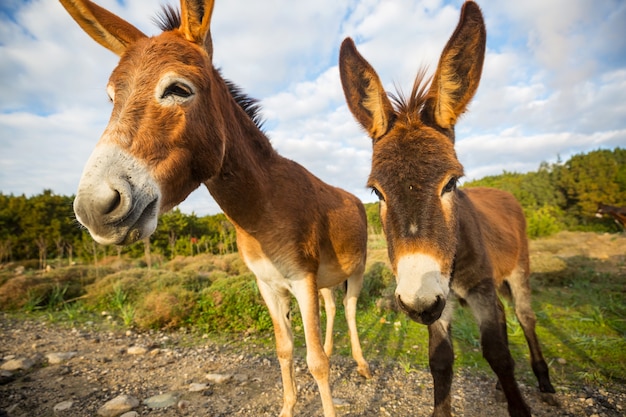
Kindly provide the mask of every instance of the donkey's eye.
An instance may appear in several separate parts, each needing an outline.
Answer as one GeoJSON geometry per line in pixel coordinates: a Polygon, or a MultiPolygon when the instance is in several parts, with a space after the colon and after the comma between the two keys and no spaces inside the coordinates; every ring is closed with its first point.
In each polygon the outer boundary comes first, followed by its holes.
{"type": "Polygon", "coordinates": [[[372,187],[372,193],[373,193],[377,196],[380,201],[385,201],[383,194],[376,188],[374,187],[372,187]]]}
{"type": "Polygon", "coordinates": [[[193,93],[192,89],[188,86],[184,84],[179,82],[174,82],[176,83],[171,84],[165,88],[161,97],[163,99],[168,97],[173,96],[184,98],[190,97],[193,93]]]}
{"type": "Polygon", "coordinates": [[[444,187],[442,191],[442,196],[447,193],[454,191],[456,189],[457,179],[456,177],[452,177],[444,187]]]}

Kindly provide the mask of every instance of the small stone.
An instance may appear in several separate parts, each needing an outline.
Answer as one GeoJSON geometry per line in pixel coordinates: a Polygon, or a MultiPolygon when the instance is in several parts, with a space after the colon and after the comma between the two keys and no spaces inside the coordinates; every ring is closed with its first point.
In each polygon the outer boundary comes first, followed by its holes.
{"type": "Polygon", "coordinates": [[[224,374],[210,373],[206,375],[207,380],[208,380],[213,383],[217,384],[221,384],[228,381],[233,378],[233,374],[224,374]]]}
{"type": "Polygon", "coordinates": [[[49,364],[59,364],[68,360],[72,358],[77,355],[77,352],[56,352],[52,353],[49,353],[44,356],[47,358],[49,364]]]}
{"type": "Polygon", "coordinates": [[[111,400],[106,403],[98,410],[97,415],[104,417],[115,417],[120,415],[131,410],[139,405],[139,400],[129,395],[123,394],[111,400]]]}
{"type": "Polygon", "coordinates": [[[13,381],[14,381],[15,377],[14,377],[12,372],[5,370],[1,370],[0,373],[0,385],[8,384],[9,383],[13,381]]]}
{"type": "Polygon", "coordinates": [[[189,386],[189,391],[192,392],[197,392],[204,391],[208,386],[208,384],[204,383],[191,383],[189,386]]]}
{"type": "Polygon", "coordinates": [[[148,351],[149,350],[145,347],[141,346],[133,346],[127,349],[127,353],[131,355],[142,355],[147,353],[148,351]]]}
{"type": "Polygon", "coordinates": [[[180,400],[177,405],[177,408],[182,411],[186,411],[189,408],[190,402],[185,400],[180,400]]]}
{"type": "Polygon", "coordinates": [[[166,393],[151,397],[143,401],[144,404],[150,408],[154,409],[165,408],[176,404],[178,400],[177,396],[172,393],[166,393]]]}
{"type": "Polygon", "coordinates": [[[567,362],[565,358],[557,358],[556,360],[558,364],[563,365],[565,365],[567,362]]]}
{"type": "Polygon", "coordinates": [[[30,359],[26,358],[15,358],[17,359],[12,359],[4,363],[0,368],[0,369],[8,371],[27,370],[34,366],[34,362],[30,359]]]}
{"type": "Polygon", "coordinates": [[[120,417],[139,417],[139,413],[135,411],[130,411],[121,415],[120,417]]]}
{"type": "Polygon", "coordinates": [[[348,401],[341,399],[337,398],[333,398],[333,405],[334,403],[335,407],[340,408],[348,407],[350,405],[348,401]]]}
{"type": "Polygon", "coordinates": [[[69,400],[56,404],[53,408],[53,410],[56,414],[56,412],[62,412],[67,410],[70,409],[73,404],[73,401],[69,400]]]}

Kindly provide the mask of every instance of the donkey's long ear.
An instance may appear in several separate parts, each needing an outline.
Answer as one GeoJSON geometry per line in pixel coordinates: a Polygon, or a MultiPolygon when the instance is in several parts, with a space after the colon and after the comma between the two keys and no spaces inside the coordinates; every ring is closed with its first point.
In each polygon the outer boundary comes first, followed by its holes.
{"type": "Polygon", "coordinates": [[[352,38],[346,38],[341,45],[339,61],[340,76],[347,103],[349,108],[357,120],[367,131],[371,138],[375,141],[384,135],[390,128],[395,116],[391,103],[376,72],[372,67],[358,52],[352,38]]]}
{"type": "Polygon", "coordinates": [[[472,1],[468,1],[462,6],[460,19],[455,31],[444,48],[428,94],[429,98],[426,103],[423,112],[425,122],[433,122],[444,130],[453,128],[458,117],[466,110],[467,106],[477,89],[481,75],[485,52],[486,38],[486,32],[482,14],[478,5],[472,1]]]}
{"type": "Polygon", "coordinates": [[[210,23],[215,0],[181,0],[181,30],[187,40],[198,44],[202,46],[206,49],[210,57],[212,54],[212,43],[210,33],[210,23]]]}
{"type": "Polygon", "coordinates": [[[132,25],[119,17],[88,0],[60,0],[60,2],[82,29],[96,41],[119,56],[123,53],[130,44],[141,38],[147,37],[142,32],[132,25]]]}

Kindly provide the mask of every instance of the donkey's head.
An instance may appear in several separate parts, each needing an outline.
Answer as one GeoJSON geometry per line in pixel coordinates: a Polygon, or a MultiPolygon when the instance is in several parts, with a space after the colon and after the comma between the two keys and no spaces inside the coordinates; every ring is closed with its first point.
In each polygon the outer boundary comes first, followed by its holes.
{"type": "Polygon", "coordinates": [[[185,199],[188,194],[218,172],[224,153],[224,125],[219,109],[223,91],[215,86],[215,79],[219,77],[212,65],[212,47],[209,26],[214,0],[181,0],[181,16],[171,9],[166,9],[164,20],[171,26],[158,36],[149,37],[127,22],[87,0],[61,0],[62,4],[81,27],[96,41],[119,56],[120,60],[109,80],[107,91],[113,106],[110,120],[83,171],[74,205],[77,218],[98,242],[105,244],[127,244],[148,236],[155,230],[159,213],[168,210],[185,199]]]}
{"type": "Polygon", "coordinates": [[[463,167],[457,159],[454,148],[454,128],[457,118],[464,112],[478,85],[484,57],[486,35],[480,8],[469,0],[464,4],[458,26],[443,51],[429,89],[423,85],[423,72],[417,77],[411,97],[394,99],[394,103],[388,98],[374,69],[358,52],[352,40],[348,38],[343,42],[340,52],[340,74],[348,106],[358,121],[367,131],[373,142],[372,168],[368,183],[380,200],[380,214],[388,244],[388,252],[397,280],[396,299],[399,307],[418,323],[430,324],[440,317],[449,293],[458,236],[456,183],[463,174],[463,167]]]}

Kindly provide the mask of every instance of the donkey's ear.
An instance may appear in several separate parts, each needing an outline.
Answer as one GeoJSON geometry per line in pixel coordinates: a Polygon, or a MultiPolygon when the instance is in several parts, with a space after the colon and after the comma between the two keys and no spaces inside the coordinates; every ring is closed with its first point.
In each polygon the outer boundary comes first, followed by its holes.
{"type": "Polygon", "coordinates": [[[347,37],[341,45],[339,61],[340,76],[348,107],[358,121],[367,131],[371,138],[375,141],[379,139],[389,130],[395,116],[391,103],[383,87],[377,74],[370,64],[359,54],[352,39],[347,37]]]}
{"type": "Polygon", "coordinates": [[[432,122],[444,129],[452,129],[458,117],[466,110],[467,106],[477,89],[481,75],[485,52],[486,38],[486,32],[482,14],[478,5],[472,1],[466,1],[462,7],[460,19],[456,29],[443,50],[441,57],[428,94],[428,98],[423,111],[425,122],[432,122]]]}
{"type": "Polygon", "coordinates": [[[181,30],[187,40],[198,44],[202,46],[206,49],[210,57],[212,54],[212,43],[210,33],[210,23],[215,0],[181,0],[181,30]]]}
{"type": "Polygon", "coordinates": [[[60,2],[82,29],[96,41],[119,56],[123,53],[130,44],[141,38],[147,37],[141,31],[129,23],[108,11],[88,0],[60,0],[60,2]]]}

